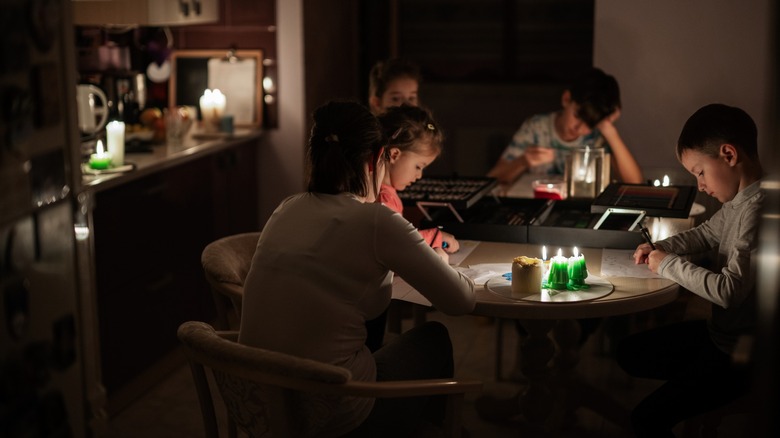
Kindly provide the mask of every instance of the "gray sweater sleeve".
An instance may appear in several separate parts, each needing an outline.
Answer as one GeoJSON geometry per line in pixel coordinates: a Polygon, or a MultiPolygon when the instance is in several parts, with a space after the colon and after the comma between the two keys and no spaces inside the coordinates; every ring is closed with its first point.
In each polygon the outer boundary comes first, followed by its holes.
{"type": "Polygon", "coordinates": [[[663,240],[658,243],[661,248],[670,253],[659,265],[659,274],[674,281],[699,296],[725,309],[740,305],[751,292],[754,286],[755,276],[751,274],[751,253],[755,250],[762,197],[760,193],[751,196],[746,194],[726,204],[708,221],[698,227],[663,240]],[[718,247],[718,254],[715,268],[711,270],[685,260],[681,255],[698,253],[718,247]]]}
{"type": "Polygon", "coordinates": [[[375,236],[378,260],[401,277],[430,301],[436,308],[449,315],[457,315],[469,313],[474,309],[476,298],[473,282],[468,278],[448,265],[421,237],[419,233],[407,220],[383,206],[376,219],[382,224],[375,229],[382,230],[375,236]]]}

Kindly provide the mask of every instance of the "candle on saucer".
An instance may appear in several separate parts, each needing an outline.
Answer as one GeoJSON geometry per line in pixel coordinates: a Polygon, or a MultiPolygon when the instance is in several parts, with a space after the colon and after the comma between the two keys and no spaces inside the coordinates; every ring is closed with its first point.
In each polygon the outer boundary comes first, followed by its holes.
{"type": "Polygon", "coordinates": [[[588,274],[584,259],[584,255],[579,254],[578,248],[574,246],[573,253],[573,257],[570,257],[568,261],[568,265],[569,285],[576,287],[580,287],[584,285],[584,281],[588,274]]]}
{"type": "Polygon", "coordinates": [[[562,250],[559,248],[557,255],[552,258],[549,271],[547,285],[552,289],[558,289],[565,290],[568,282],[568,259],[562,256],[562,250]]]}
{"type": "Polygon", "coordinates": [[[102,140],[97,140],[95,153],[91,154],[89,161],[90,168],[100,170],[109,168],[112,158],[110,153],[104,151],[102,140]]]}
{"type": "Polygon", "coordinates": [[[120,166],[124,164],[125,144],[125,126],[124,122],[118,121],[111,121],[106,126],[107,150],[111,154],[113,165],[120,166]]]}

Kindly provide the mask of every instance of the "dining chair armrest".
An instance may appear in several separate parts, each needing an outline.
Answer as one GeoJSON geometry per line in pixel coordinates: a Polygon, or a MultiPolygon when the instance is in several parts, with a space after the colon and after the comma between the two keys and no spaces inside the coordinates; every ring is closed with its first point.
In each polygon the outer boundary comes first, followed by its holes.
{"type": "Polygon", "coordinates": [[[432,379],[427,379],[423,380],[412,380],[369,382],[356,381],[352,380],[342,386],[341,389],[343,393],[355,396],[361,396],[381,398],[408,397],[414,396],[435,395],[458,394],[481,391],[483,385],[482,381],[474,380],[432,379]]]}
{"type": "Polygon", "coordinates": [[[238,339],[239,331],[233,330],[229,330],[231,331],[218,331],[216,332],[218,336],[229,341],[234,342],[238,342],[238,339]]]}

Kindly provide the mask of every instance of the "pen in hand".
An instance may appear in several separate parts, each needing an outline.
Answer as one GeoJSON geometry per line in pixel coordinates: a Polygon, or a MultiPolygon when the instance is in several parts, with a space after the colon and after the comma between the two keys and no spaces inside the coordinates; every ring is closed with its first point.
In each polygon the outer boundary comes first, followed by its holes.
{"type": "Polygon", "coordinates": [[[652,241],[650,235],[648,231],[644,226],[640,225],[640,231],[645,240],[650,246],[652,250],[656,250],[656,247],[652,241]]]}
{"type": "MultiPolygon", "coordinates": [[[[433,245],[436,240],[438,237],[442,228],[443,227],[439,226],[436,228],[436,232],[434,235],[431,245],[433,245]]],[[[441,248],[444,249],[448,248],[450,246],[449,245],[446,241],[442,240],[441,248]]]]}

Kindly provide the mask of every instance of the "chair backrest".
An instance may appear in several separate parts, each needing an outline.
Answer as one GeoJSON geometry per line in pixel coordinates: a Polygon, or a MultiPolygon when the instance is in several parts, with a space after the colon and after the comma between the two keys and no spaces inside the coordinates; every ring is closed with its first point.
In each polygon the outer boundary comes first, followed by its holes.
{"type": "Polygon", "coordinates": [[[481,390],[482,383],[478,381],[461,381],[450,379],[374,382],[362,382],[351,380],[351,371],[342,367],[237,343],[237,332],[217,332],[207,323],[196,321],[188,321],[179,326],[178,335],[189,361],[201,407],[207,438],[219,438],[212,397],[205,369],[210,369],[222,397],[228,409],[229,426],[236,425],[251,437],[275,436],[282,437],[314,436],[328,416],[327,405],[335,398],[343,396],[370,397],[409,397],[433,395],[443,395],[447,397],[445,420],[445,436],[460,437],[460,422],[464,392],[481,390]]]}
{"type": "Polygon", "coordinates": [[[208,436],[218,436],[214,419],[213,403],[204,368],[209,368],[213,374],[214,380],[227,407],[230,419],[243,431],[253,437],[270,436],[280,437],[309,436],[312,429],[319,423],[317,418],[302,418],[307,415],[300,407],[302,402],[300,394],[315,392],[318,388],[347,383],[351,378],[351,372],[344,368],[268,350],[238,344],[236,332],[217,332],[209,325],[203,322],[191,321],[181,325],[177,334],[185,348],[195,380],[208,436]],[[204,399],[209,406],[204,407],[204,399]]]}
{"type": "Polygon", "coordinates": [[[216,324],[219,329],[238,329],[240,321],[243,286],[250,267],[260,234],[260,232],[251,232],[228,236],[214,241],[205,247],[201,256],[201,262],[208,282],[212,291],[217,313],[217,319],[216,324]]]}

